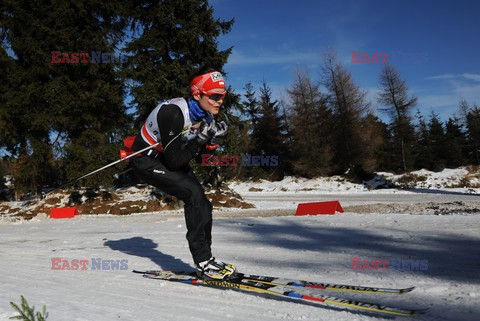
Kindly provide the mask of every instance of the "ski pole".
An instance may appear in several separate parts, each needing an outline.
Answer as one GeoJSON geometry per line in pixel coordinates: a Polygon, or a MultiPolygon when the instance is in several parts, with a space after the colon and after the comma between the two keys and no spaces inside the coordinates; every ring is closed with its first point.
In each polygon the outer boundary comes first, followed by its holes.
{"type": "Polygon", "coordinates": [[[42,193],[42,198],[43,198],[48,194],[52,192],[57,190],[74,183],[93,174],[94,174],[114,165],[132,157],[148,150],[155,147],[161,143],[159,142],[156,143],[145,148],[139,151],[133,153],[125,157],[113,162],[98,169],[82,176],[77,178],[58,187],[52,189],[44,193],[42,193]]]}
{"type": "Polygon", "coordinates": [[[118,179],[123,175],[131,171],[132,169],[131,167],[119,173],[116,173],[112,176],[116,179],[118,179]]]}

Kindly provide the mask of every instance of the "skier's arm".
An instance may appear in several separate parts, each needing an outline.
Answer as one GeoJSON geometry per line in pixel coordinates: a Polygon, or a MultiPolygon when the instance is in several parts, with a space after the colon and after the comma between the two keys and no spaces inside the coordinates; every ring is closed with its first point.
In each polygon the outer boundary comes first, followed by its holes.
{"type": "Polygon", "coordinates": [[[183,129],[184,119],[181,109],[176,105],[170,105],[163,106],[158,113],[157,118],[160,130],[161,143],[164,150],[163,154],[169,169],[174,170],[181,168],[188,163],[191,159],[195,158],[199,151],[201,146],[195,139],[191,140],[187,143],[183,142],[181,138],[181,133],[183,129]]]}

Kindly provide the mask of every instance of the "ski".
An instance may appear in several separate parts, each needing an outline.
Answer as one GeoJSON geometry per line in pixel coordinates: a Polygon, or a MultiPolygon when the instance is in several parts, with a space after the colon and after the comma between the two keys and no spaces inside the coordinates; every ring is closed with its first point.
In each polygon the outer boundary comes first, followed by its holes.
{"type": "Polygon", "coordinates": [[[277,285],[259,282],[238,279],[220,280],[201,279],[196,276],[195,272],[190,273],[186,273],[170,271],[141,271],[133,270],[134,273],[141,273],[144,277],[148,278],[195,285],[248,291],[309,301],[319,302],[327,305],[338,306],[359,310],[363,310],[373,312],[401,316],[415,316],[424,314],[427,310],[417,309],[406,309],[393,307],[357,300],[340,298],[327,295],[304,295],[293,290],[295,286],[281,284],[277,285]]]}
{"type": "MultiPolygon", "coordinates": [[[[348,285],[332,283],[316,282],[298,280],[294,280],[268,276],[252,275],[240,273],[236,273],[235,281],[246,282],[254,282],[279,286],[301,287],[305,288],[341,292],[367,293],[372,294],[404,294],[413,291],[416,287],[402,288],[382,288],[353,285],[348,285]]],[[[195,271],[187,275],[196,276],[195,271]]],[[[155,271],[145,271],[148,272],[157,272],[155,271]]]]}
{"type": "Polygon", "coordinates": [[[345,292],[365,293],[380,294],[404,294],[413,291],[416,287],[402,288],[383,288],[354,285],[348,285],[332,283],[314,282],[299,280],[294,280],[267,276],[251,275],[240,273],[236,273],[238,279],[273,285],[282,285],[296,287],[302,287],[306,288],[345,292]]]}

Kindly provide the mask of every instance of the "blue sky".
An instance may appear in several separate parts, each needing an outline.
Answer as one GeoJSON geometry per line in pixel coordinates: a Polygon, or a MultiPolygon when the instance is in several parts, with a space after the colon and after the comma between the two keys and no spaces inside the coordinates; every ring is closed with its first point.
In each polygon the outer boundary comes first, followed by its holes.
{"type": "MultiPolygon", "coordinates": [[[[319,80],[322,63],[322,56],[327,48],[334,49],[343,65],[351,72],[356,83],[366,91],[374,109],[379,106],[374,100],[379,89],[378,80],[382,63],[352,63],[352,51],[371,53],[389,53],[388,61],[396,67],[409,86],[410,93],[418,97],[418,109],[427,116],[434,112],[444,120],[458,111],[458,102],[462,97],[470,103],[480,103],[480,1],[471,0],[405,1],[368,1],[255,0],[211,0],[210,4],[214,7],[215,17],[226,20],[235,18],[235,23],[231,32],[219,38],[220,50],[233,46],[233,52],[225,68],[228,83],[239,93],[243,93],[243,87],[248,82],[252,82],[257,90],[263,78],[272,89],[275,98],[286,97],[286,90],[292,83],[296,69],[308,70],[313,80],[319,80]]],[[[384,119],[385,115],[376,113],[384,119]]]]}

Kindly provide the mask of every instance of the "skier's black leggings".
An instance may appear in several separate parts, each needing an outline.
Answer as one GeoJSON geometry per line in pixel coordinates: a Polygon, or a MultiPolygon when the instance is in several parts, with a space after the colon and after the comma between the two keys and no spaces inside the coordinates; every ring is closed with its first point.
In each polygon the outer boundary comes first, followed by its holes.
{"type": "Polygon", "coordinates": [[[139,157],[133,157],[132,162],[133,169],[138,178],[147,183],[156,187],[166,193],[176,197],[184,202],[185,219],[187,228],[187,232],[186,236],[193,259],[195,263],[199,263],[212,258],[211,248],[212,238],[211,239],[212,221],[212,205],[205,195],[203,188],[194,175],[191,169],[188,165],[184,168],[174,171],[168,170],[161,159],[144,156],[139,157]]]}

